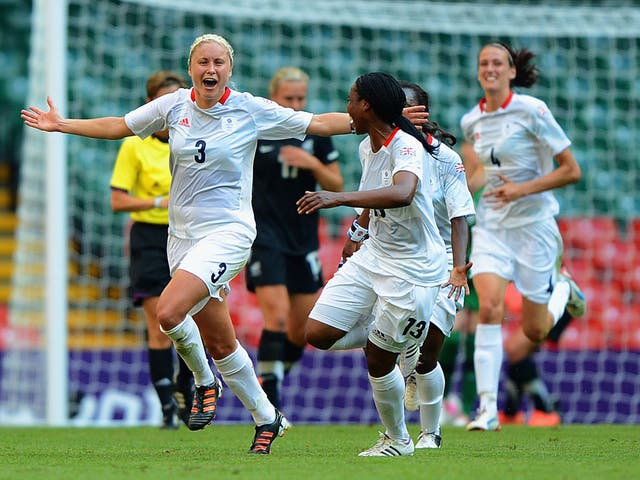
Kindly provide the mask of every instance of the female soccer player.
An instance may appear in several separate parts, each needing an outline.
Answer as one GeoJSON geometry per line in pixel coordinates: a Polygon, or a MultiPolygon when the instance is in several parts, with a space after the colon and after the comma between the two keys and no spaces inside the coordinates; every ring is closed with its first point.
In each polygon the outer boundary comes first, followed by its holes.
{"type": "Polygon", "coordinates": [[[497,415],[497,396],[503,344],[501,326],[504,314],[504,297],[507,286],[511,281],[522,295],[522,327],[525,335],[536,344],[541,343],[566,309],[573,316],[580,316],[585,307],[584,297],[569,275],[559,271],[559,259],[562,253],[562,243],[555,217],[560,210],[551,190],[579,181],[582,172],[569,148],[570,142],[544,102],[536,98],[514,92],[513,87],[529,87],[537,81],[537,68],[530,62],[535,55],[526,49],[516,50],[503,43],[495,42],[483,46],[478,57],[478,80],[484,92],[484,98],[460,120],[466,142],[470,143],[480,163],[469,183],[475,184],[479,175],[485,188],[477,208],[476,223],[472,230],[471,275],[479,298],[479,322],[476,334],[474,360],[480,405],[477,417],[466,426],[468,430],[497,430],[500,426],[497,415]]]}
{"type": "Polygon", "coordinates": [[[369,236],[327,283],[311,313],[307,326],[307,341],[317,348],[328,349],[363,322],[374,316],[373,328],[366,342],[367,366],[375,404],[385,430],[374,446],[361,452],[359,456],[392,456],[413,455],[414,445],[405,425],[403,398],[405,388],[404,379],[396,362],[399,353],[410,343],[422,344],[426,336],[433,307],[442,284],[447,280],[446,251],[435,222],[428,163],[436,149],[417,128],[402,116],[406,97],[396,79],[386,73],[376,72],[359,77],[350,90],[347,111],[351,115],[356,132],[368,134],[358,147],[363,170],[359,190],[354,192],[308,192],[298,201],[299,213],[308,214],[321,209],[343,205],[365,209],[353,226],[349,237],[355,242],[369,236]]]}
{"type": "Polygon", "coordinates": [[[187,70],[194,86],[158,98],[121,117],[105,117],[90,119],[66,119],[61,116],[51,99],[47,97],[48,111],[33,107],[21,111],[25,125],[44,131],[55,131],[95,138],[116,139],[134,135],[144,138],[156,131],[168,128],[172,162],[171,166],[172,180],[168,206],[169,212],[168,255],[172,278],[160,296],[157,307],[157,318],[163,330],[172,340],[177,350],[195,375],[196,390],[189,426],[193,429],[204,428],[214,417],[221,386],[211,370],[200,344],[202,338],[226,384],[250,412],[257,428],[249,453],[268,454],[275,437],[284,435],[289,423],[269,401],[259,384],[249,355],[236,339],[226,300],[230,282],[246,264],[256,232],[251,203],[253,160],[258,139],[304,138],[306,134],[329,135],[350,133],[350,117],[345,113],[329,113],[318,115],[282,107],[271,101],[233,90],[228,86],[234,61],[233,49],[225,38],[214,34],[205,34],[195,39],[189,51],[187,70]]]}

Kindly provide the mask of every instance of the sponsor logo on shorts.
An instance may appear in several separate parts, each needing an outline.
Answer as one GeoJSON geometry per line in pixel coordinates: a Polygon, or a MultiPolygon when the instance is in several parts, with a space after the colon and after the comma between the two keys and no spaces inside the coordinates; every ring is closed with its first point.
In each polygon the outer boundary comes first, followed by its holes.
{"type": "Polygon", "coordinates": [[[383,341],[387,341],[387,338],[385,334],[380,331],[376,328],[374,328],[371,333],[371,335],[372,335],[379,339],[383,341]]]}

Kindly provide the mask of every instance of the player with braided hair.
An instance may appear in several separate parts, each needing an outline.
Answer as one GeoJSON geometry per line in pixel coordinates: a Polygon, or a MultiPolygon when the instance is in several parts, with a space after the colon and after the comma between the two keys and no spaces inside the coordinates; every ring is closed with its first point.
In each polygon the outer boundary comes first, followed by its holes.
{"type": "MultiPolygon", "coordinates": [[[[306,337],[309,343],[320,349],[353,348],[365,344],[367,367],[375,405],[385,430],[374,446],[361,452],[359,456],[401,456],[414,454],[414,444],[406,428],[403,400],[405,387],[404,379],[396,362],[399,354],[409,344],[421,345],[426,336],[432,311],[441,286],[447,283],[446,249],[435,222],[429,164],[438,151],[417,128],[401,115],[407,99],[397,79],[384,72],[374,72],[358,77],[350,90],[347,111],[351,115],[356,134],[368,134],[359,145],[362,174],[358,191],[345,192],[309,191],[298,201],[299,213],[307,214],[322,208],[330,208],[342,205],[363,209],[349,234],[343,253],[344,264],[327,283],[311,313],[307,324],[306,337]]],[[[454,288],[459,291],[466,282],[466,278],[454,288]]]]}

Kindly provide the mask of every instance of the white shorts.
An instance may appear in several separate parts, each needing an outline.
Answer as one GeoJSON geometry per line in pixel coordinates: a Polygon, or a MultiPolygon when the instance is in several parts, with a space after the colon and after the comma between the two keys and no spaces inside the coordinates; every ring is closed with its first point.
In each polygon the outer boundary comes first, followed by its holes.
{"type": "Polygon", "coordinates": [[[464,304],[464,298],[462,295],[456,304],[453,298],[448,298],[449,287],[445,288],[440,288],[431,318],[430,323],[438,327],[438,328],[444,335],[448,337],[453,329],[457,311],[461,310],[464,304]]]}
{"type": "Polygon", "coordinates": [[[428,330],[429,322],[440,286],[426,287],[413,284],[397,277],[374,273],[349,260],[338,270],[325,286],[309,317],[315,320],[348,332],[359,322],[373,314],[374,327],[368,339],[382,349],[397,353],[401,352],[407,342],[423,343],[428,330]]]}
{"type": "Polygon", "coordinates": [[[549,299],[557,278],[563,249],[561,236],[554,218],[547,221],[513,229],[487,229],[477,225],[472,228],[472,242],[470,259],[473,263],[471,270],[471,277],[480,273],[492,273],[513,282],[517,290],[526,298],[535,303],[546,304],[549,299]]]}
{"type": "Polygon", "coordinates": [[[230,290],[229,282],[244,268],[250,255],[251,240],[245,236],[234,232],[218,231],[198,240],[182,239],[169,234],[167,250],[171,276],[178,270],[183,270],[191,273],[201,279],[209,291],[209,297],[206,297],[190,310],[189,314],[194,315],[202,309],[211,297],[222,301],[221,290],[228,294],[230,290]]]}

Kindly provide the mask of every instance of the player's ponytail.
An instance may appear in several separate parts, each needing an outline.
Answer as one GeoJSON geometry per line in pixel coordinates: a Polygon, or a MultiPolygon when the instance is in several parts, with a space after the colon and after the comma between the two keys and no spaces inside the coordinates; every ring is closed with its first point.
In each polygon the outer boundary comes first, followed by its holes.
{"type": "Polygon", "coordinates": [[[503,42],[493,42],[485,46],[491,46],[499,48],[506,51],[508,56],[509,65],[516,68],[516,77],[510,81],[510,86],[529,88],[537,82],[539,73],[539,68],[531,61],[537,56],[532,52],[525,48],[518,50],[503,42]]]}
{"type": "Polygon", "coordinates": [[[429,144],[423,134],[408,119],[403,116],[403,111],[406,101],[406,97],[399,83],[394,77],[387,73],[383,72],[372,72],[360,76],[355,82],[355,87],[358,95],[369,103],[377,116],[387,124],[398,127],[405,132],[418,139],[427,151],[431,154],[435,154],[437,148],[429,144]]]}

